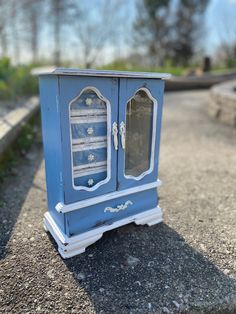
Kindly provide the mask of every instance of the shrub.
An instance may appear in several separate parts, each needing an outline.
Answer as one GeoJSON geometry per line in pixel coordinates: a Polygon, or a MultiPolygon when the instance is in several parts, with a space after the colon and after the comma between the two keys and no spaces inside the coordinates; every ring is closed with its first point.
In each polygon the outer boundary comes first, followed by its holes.
{"type": "Polygon", "coordinates": [[[17,66],[12,66],[9,58],[4,57],[0,59],[0,100],[11,99],[15,99],[20,96],[25,96],[32,95],[38,93],[38,78],[30,74],[32,66],[21,65],[17,66]]]}

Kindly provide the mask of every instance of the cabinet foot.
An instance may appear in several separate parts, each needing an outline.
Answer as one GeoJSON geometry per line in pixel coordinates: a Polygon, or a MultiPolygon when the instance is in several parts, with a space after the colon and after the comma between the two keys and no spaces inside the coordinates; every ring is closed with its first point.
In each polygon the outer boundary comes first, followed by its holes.
{"type": "Polygon", "coordinates": [[[163,218],[162,211],[160,207],[158,207],[154,210],[156,211],[149,212],[151,211],[144,212],[141,214],[139,214],[140,216],[136,218],[134,222],[138,225],[143,225],[148,224],[146,225],[151,226],[159,223],[162,222],[163,218]]]}
{"type": "Polygon", "coordinates": [[[127,217],[121,220],[117,221],[110,225],[104,226],[99,227],[90,231],[85,232],[81,234],[69,237],[64,233],[62,231],[55,222],[53,218],[49,212],[45,213],[44,218],[44,230],[49,231],[55,240],[58,246],[58,250],[60,254],[63,258],[69,258],[79,254],[83,253],[87,247],[94,243],[102,237],[104,232],[108,231],[113,229],[133,222],[138,225],[142,225],[147,224],[149,227],[162,221],[162,213],[161,208],[158,207],[151,209],[135,215],[127,217]]]}

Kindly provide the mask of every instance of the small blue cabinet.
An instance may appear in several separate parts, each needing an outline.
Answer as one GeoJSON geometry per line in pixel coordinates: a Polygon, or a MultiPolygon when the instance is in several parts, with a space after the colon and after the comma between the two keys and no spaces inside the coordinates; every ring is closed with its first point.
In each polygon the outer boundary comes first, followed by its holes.
{"type": "Polygon", "coordinates": [[[44,217],[44,226],[52,235],[57,243],[60,254],[65,258],[84,252],[85,248],[102,237],[104,232],[128,223],[145,224],[152,225],[162,221],[162,212],[158,205],[157,187],[161,184],[158,178],[158,165],[164,86],[164,79],[168,78],[169,74],[106,71],[65,69],[57,69],[51,73],[40,74],[40,96],[46,175],[48,203],[48,211],[44,217]]]}

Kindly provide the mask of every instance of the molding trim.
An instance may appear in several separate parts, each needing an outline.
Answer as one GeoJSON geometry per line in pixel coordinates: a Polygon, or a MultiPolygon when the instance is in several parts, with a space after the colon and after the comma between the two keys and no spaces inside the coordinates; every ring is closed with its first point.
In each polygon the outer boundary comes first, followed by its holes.
{"type": "Polygon", "coordinates": [[[105,136],[99,136],[95,137],[89,136],[90,137],[85,137],[77,139],[72,139],[72,142],[73,146],[76,145],[87,144],[91,144],[99,142],[103,142],[107,143],[107,137],[105,136]]]}
{"type": "Polygon", "coordinates": [[[87,117],[89,116],[74,117],[70,117],[70,123],[73,124],[78,124],[87,123],[85,124],[92,123],[97,123],[106,122],[107,120],[107,116],[103,115],[105,116],[93,116],[87,117]]]}
{"type": "MultiPolygon", "coordinates": [[[[73,189],[78,191],[83,190],[91,192],[97,190],[101,186],[108,183],[111,178],[111,105],[109,100],[101,94],[99,90],[95,87],[91,86],[86,86],[88,87],[83,88],[80,92],[75,98],[70,101],[68,108],[69,112],[70,126],[69,125],[70,131],[70,135],[71,157],[71,163],[72,183],[73,189]],[[73,141],[71,129],[71,124],[78,120],[78,123],[89,122],[102,122],[98,119],[105,119],[107,123],[107,143],[93,144],[94,148],[99,148],[107,146],[107,177],[93,186],[89,187],[83,186],[76,186],[74,183],[74,178],[75,180],[73,169],[73,141]],[[88,116],[76,118],[76,120],[71,116],[71,107],[73,103],[77,101],[80,97],[86,90],[92,90],[98,97],[100,99],[106,103],[107,116],[92,116],[88,118],[88,116]],[[95,121],[90,120],[95,118],[95,121]]],[[[84,144],[82,150],[91,149],[91,145],[87,144],[87,148],[84,144]]]]}
{"type": "Polygon", "coordinates": [[[155,182],[149,183],[144,185],[138,186],[131,188],[125,190],[117,191],[99,196],[80,201],[70,204],[64,204],[63,202],[59,202],[55,207],[56,210],[60,213],[65,213],[80,209],[86,207],[91,206],[95,204],[101,203],[106,201],[109,200],[132,194],[146,190],[159,187],[162,183],[159,179],[155,182]]]}
{"type": "MultiPolygon", "coordinates": [[[[138,181],[145,177],[147,175],[153,172],[154,167],[155,149],[157,126],[157,115],[158,103],[156,99],[156,98],[153,97],[151,93],[148,88],[142,87],[144,88],[139,88],[128,100],[126,106],[126,110],[127,112],[127,107],[129,103],[135,96],[139,91],[144,91],[152,102],[153,102],[153,108],[152,127],[152,134],[151,151],[150,164],[149,169],[148,169],[136,177],[132,175],[126,175],[125,172],[125,168],[124,171],[124,178],[127,179],[132,179],[138,181]]],[[[125,151],[124,154],[125,156],[125,151]]]]}
{"type": "Polygon", "coordinates": [[[83,143],[79,143],[73,144],[72,151],[73,153],[76,152],[86,151],[98,149],[102,148],[106,148],[107,146],[107,142],[105,141],[96,141],[98,142],[94,142],[90,143],[91,142],[83,143]]]}
{"type": "Polygon", "coordinates": [[[57,225],[49,212],[45,213],[44,218],[44,227],[46,231],[49,231],[55,240],[58,246],[58,250],[60,254],[63,258],[69,258],[76,255],[83,253],[88,246],[94,243],[102,237],[104,232],[108,231],[113,229],[130,223],[134,223],[142,225],[146,224],[149,226],[162,222],[162,213],[161,209],[158,205],[157,207],[143,212],[126,218],[121,220],[117,221],[110,225],[99,227],[95,229],[75,236],[69,237],[64,233],[62,231],[57,225]]]}

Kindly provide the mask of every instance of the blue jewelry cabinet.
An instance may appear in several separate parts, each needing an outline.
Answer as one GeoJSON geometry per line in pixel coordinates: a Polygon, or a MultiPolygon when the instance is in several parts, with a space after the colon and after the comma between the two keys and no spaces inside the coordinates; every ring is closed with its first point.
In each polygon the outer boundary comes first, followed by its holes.
{"type": "Polygon", "coordinates": [[[68,69],[56,69],[53,73],[40,74],[40,95],[44,149],[48,202],[48,211],[44,217],[44,228],[50,232],[57,243],[60,254],[65,258],[84,252],[85,248],[101,238],[104,232],[129,223],[153,225],[162,221],[162,212],[158,205],[157,187],[161,184],[158,178],[158,164],[164,85],[163,79],[168,78],[168,74],[84,70],[68,69]]]}

